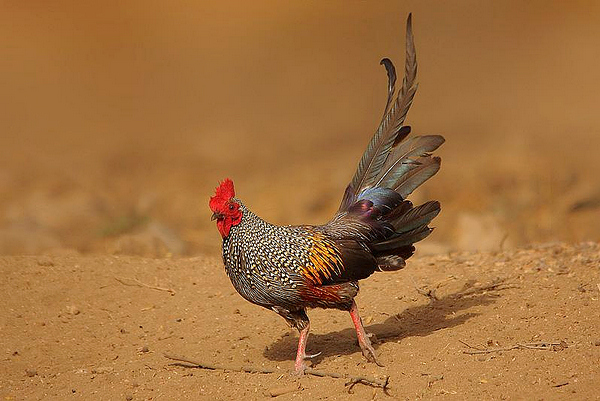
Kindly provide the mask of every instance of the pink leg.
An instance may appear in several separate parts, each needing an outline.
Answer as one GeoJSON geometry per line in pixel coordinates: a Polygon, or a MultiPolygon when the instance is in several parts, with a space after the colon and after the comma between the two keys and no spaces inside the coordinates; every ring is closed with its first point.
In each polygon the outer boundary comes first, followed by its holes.
{"type": "Polygon", "coordinates": [[[366,359],[370,362],[374,362],[379,366],[384,366],[379,363],[376,357],[375,352],[367,335],[365,331],[360,317],[358,312],[358,308],[354,300],[352,306],[349,312],[355,327],[359,344],[366,359]]]}
{"type": "Polygon", "coordinates": [[[307,341],[308,336],[310,328],[310,323],[308,323],[306,327],[300,331],[300,335],[299,340],[295,365],[295,374],[300,375],[304,374],[304,370],[306,369],[306,364],[305,366],[304,361],[307,357],[305,352],[307,341]]]}

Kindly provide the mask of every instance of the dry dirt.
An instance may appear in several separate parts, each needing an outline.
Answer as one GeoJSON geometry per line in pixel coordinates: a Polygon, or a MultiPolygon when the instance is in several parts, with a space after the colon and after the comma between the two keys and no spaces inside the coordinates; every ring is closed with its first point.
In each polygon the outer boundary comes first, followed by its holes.
{"type": "Polygon", "coordinates": [[[390,378],[389,394],[394,398],[515,399],[599,399],[600,289],[600,156],[600,3],[553,1],[453,1],[301,2],[257,1],[201,2],[144,0],[123,2],[0,1],[0,287],[5,295],[0,312],[0,399],[254,399],[277,387],[300,386],[278,399],[391,399],[381,391],[358,383],[350,395],[343,379],[288,376],[298,339],[275,314],[244,302],[229,285],[219,258],[220,239],[206,203],[217,183],[227,175],[235,181],[238,196],[259,215],[277,224],[322,224],[332,215],[381,114],[385,100],[386,76],[378,60],[390,56],[402,70],[405,16],[412,11],[419,66],[419,90],[407,121],[415,134],[442,133],[448,140],[440,150],[442,171],[411,196],[415,203],[437,198],[443,205],[433,231],[403,272],[376,275],[363,282],[358,304],[368,329],[378,337],[377,351],[385,368],[365,363],[355,341],[349,317],[338,311],[311,311],[313,333],[307,350],[322,353],[314,360],[316,370],[390,378]],[[172,365],[165,352],[227,366],[251,365],[277,369],[281,374],[255,374],[192,369],[172,365]],[[521,348],[473,355],[464,352],[544,342],[556,344],[544,349],[521,348]]]}
{"type": "MultiPolygon", "coordinates": [[[[292,385],[299,390],[281,395],[278,399],[388,399],[382,391],[359,383],[349,392],[343,379],[312,377],[294,378],[289,375],[295,353],[297,337],[275,313],[247,304],[232,288],[218,259],[200,257],[181,259],[149,259],[136,257],[48,255],[0,258],[3,300],[0,373],[3,379],[0,394],[4,400],[33,399],[163,400],[170,399],[261,399],[272,390],[292,385]],[[175,366],[163,354],[178,354],[207,363],[236,367],[243,365],[275,369],[277,373],[261,374],[202,370],[175,366]]],[[[363,284],[357,301],[368,332],[377,335],[376,349],[384,368],[365,362],[357,345],[349,316],[345,312],[316,310],[310,313],[313,328],[308,347],[309,353],[321,353],[314,361],[315,368],[324,371],[378,377],[389,376],[389,395],[397,399],[433,398],[440,396],[457,399],[597,399],[600,370],[600,315],[600,245],[588,242],[576,245],[554,244],[498,253],[455,253],[415,258],[407,269],[395,274],[377,274],[363,284]],[[469,356],[466,351],[502,348],[531,343],[554,343],[546,349],[516,349],[469,356]]]]}

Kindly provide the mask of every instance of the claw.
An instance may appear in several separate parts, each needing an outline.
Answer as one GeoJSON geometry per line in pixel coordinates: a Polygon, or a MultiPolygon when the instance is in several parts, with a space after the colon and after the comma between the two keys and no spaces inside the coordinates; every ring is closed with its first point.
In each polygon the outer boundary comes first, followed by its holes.
{"type": "Polygon", "coordinates": [[[323,353],[321,352],[317,352],[319,353],[308,355],[304,355],[304,359],[311,359],[317,357],[323,353]]]}
{"type": "Polygon", "coordinates": [[[373,348],[370,340],[364,329],[362,322],[358,313],[358,309],[355,302],[353,302],[350,312],[351,317],[355,326],[356,331],[359,344],[361,348],[362,352],[364,356],[368,361],[376,364],[381,367],[385,366],[380,363],[377,359],[374,348],[373,348]]]}
{"type": "Polygon", "coordinates": [[[321,355],[322,352],[318,352],[318,353],[310,355],[303,354],[298,359],[297,357],[295,365],[295,369],[292,373],[292,375],[297,376],[302,376],[307,368],[309,367],[305,362],[305,361],[316,357],[320,355],[321,355]]]}
{"type": "MultiPolygon", "coordinates": [[[[371,342],[367,343],[360,344],[361,346],[363,356],[370,362],[374,363],[380,367],[384,367],[384,365],[379,362],[376,356],[374,349],[370,343],[371,342]]],[[[367,340],[368,342],[368,337],[367,340]]]]}
{"type": "Polygon", "coordinates": [[[291,372],[291,375],[294,376],[303,376],[307,367],[304,363],[303,363],[299,365],[296,363],[294,371],[291,372]]]}

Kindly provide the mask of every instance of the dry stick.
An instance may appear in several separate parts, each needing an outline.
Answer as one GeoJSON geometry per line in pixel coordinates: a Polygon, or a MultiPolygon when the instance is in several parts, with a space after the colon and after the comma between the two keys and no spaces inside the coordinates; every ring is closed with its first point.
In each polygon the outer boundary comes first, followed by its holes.
{"type": "Polygon", "coordinates": [[[474,350],[472,351],[468,350],[464,350],[463,353],[466,354],[472,355],[477,354],[485,354],[494,352],[507,351],[508,351],[520,348],[518,345],[516,345],[511,347],[497,348],[492,349],[474,350]]]}
{"type": "Polygon", "coordinates": [[[471,345],[461,340],[457,340],[461,343],[465,345],[470,348],[478,350],[480,350],[482,349],[474,346],[471,346],[471,345]]]}
{"type": "Polygon", "coordinates": [[[478,287],[474,287],[464,291],[464,292],[460,293],[460,296],[467,296],[485,291],[498,290],[504,290],[514,288],[519,288],[519,286],[511,283],[498,282],[494,283],[484,286],[478,287]]]}
{"type": "MultiPolygon", "coordinates": [[[[463,353],[471,355],[478,354],[484,354],[503,351],[508,351],[518,349],[535,349],[546,350],[551,349],[552,346],[557,346],[562,344],[559,342],[541,342],[537,343],[532,343],[518,344],[508,347],[488,349],[463,350],[463,353]]],[[[470,346],[464,342],[459,340],[462,343],[472,348],[476,348],[470,346]]]]}
{"type": "Polygon", "coordinates": [[[175,291],[173,289],[160,287],[156,286],[152,286],[144,283],[134,278],[127,279],[133,281],[135,283],[129,283],[125,281],[126,279],[120,278],[115,276],[114,278],[119,282],[124,285],[129,286],[134,286],[147,288],[156,290],[161,291],[169,292],[171,295],[175,295],[175,291]]]}
{"type": "Polygon", "coordinates": [[[431,302],[435,301],[439,301],[439,298],[436,293],[439,288],[444,284],[457,279],[455,276],[451,275],[441,280],[434,284],[432,288],[426,285],[419,287],[413,278],[411,277],[412,282],[414,287],[418,293],[429,298],[431,302]]]}
{"type": "MultiPolygon", "coordinates": [[[[190,367],[214,370],[224,370],[242,372],[267,374],[279,372],[273,369],[255,367],[251,366],[234,367],[211,364],[194,360],[186,357],[169,354],[163,354],[166,358],[180,362],[183,362],[194,366],[186,366],[190,367]]],[[[308,374],[321,377],[344,378],[350,381],[345,385],[360,383],[380,387],[387,390],[389,382],[389,376],[386,376],[383,380],[365,376],[356,376],[336,373],[334,372],[326,372],[315,370],[307,367],[304,372],[308,374]]]]}
{"type": "Polygon", "coordinates": [[[548,342],[526,343],[518,343],[517,345],[522,348],[531,349],[549,349],[554,346],[563,346],[565,349],[567,346],[566,342],[560,341],[562,342],[548,342]]]}
{"type": "Polygon", "coordinates": [[[429,298],[430,302],[438,301],[440,299],[436,296],[436,292],[435,294],[437,288],[430,289],[425,286],[419,287],[414,279],[413,279],[411,275],[410,278],[416,291],[421,295],[425,296],[425,297],[429,298]]]}

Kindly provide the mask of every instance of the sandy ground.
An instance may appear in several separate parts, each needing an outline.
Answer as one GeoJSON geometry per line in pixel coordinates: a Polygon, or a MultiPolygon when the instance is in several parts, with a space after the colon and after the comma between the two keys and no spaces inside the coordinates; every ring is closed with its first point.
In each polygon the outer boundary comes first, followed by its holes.
{"type": "MultiPolygon", "coordinates": [[[[440,150],[442,171],[411,196],[415,203],[437,198],[443,205],[434,233],[418,246],[418,252],[403,272],[374,276],[363,283],[358,303],[369,330],[377,335],[382,368],[365,363],[355,343],[349,318],[336,311],[313,311],[309,352],[323,352],[314,360],[317,370],[390,378],[390,394],[397,398],[598,399],[599,327],[600,156],[600,6],[591,2],[481,1],[276,2],[133,1],[112,3],[16,1],[0,2],[0,287],[5,295],[0,312],[0,395],[5,399],[218,399],[263,398],[272,388],[295,386],[302,388],[279,398],[342,399],[349,397],[344,380],[319,377],[289,378],[297,338],[278,317],[242,301],[228,282],[219,258],[220,240],[206,203],[218,182],[228,176],[235,181],[238,196],[259,215],[277,224],[320,224],[330,219],[383,110],[387,77],[378,60],[387,55],[402,69],[405,15],[412,11],[419,67],[419,90],[407,120],[415,134],[442,133],[448,140],[440,150]],[[191,369],[171,365],[165,351],[216,364],[265,366],[282,372],[268,375],[191,369]],[[463,352],[543,342],[557,343],[548,349],[522,349],[471,355],[463,352]],[[424,295],[434,289],[435,301],[424,295]]],[[[352,390],[355,399],[386,398],[381,390],[358,384],[352,390]]]]}
{"type": "MultiPolygon", "coordinates": [[[[277,399],[389,399],[381,390],[358,384],[349,392],[343,379],[313,377],[293,378],[288,374],[293,365],[297,337],[275,313],[247,304],[232,288],[219,261],[211,258],[161,259],[109,256],[48,256],[0,258],[4,304],[2,311],[0,374],[3,378],[0,394],[4,400],[37,399],[159,400],[164,399],[264,399],[271,390],[299,388],[277,399]],[[163,353],[178,354],[207,363],[235,367],[246,365],[277,370],[273,375],[191,369],[173,365],[163,353]]],[[[389,376],[389,393],[394,399],[443,398],[462,399],[599,399],[598,380],[600,373],[600,314],[600,246],[594,242],[574,245],[553,244],[500,253],[459,253],[415,258],[409,267],[397,273],[377,274],[363,284],[357,301],[368,331],[377,335],[376,350],[385,368],[363,361],[348,314],[338,311],[312,310],[312,334],[309,338],[308,352],[321,354],[313,361],[316,370],[377,377],[389,376]],[[473,355],[464,352],[508,347],[532,343],[554,343],[546,349],[517,349],[473,355]]]]}

